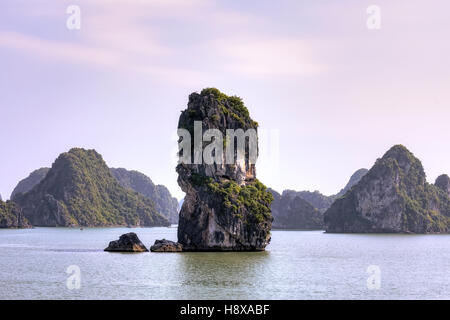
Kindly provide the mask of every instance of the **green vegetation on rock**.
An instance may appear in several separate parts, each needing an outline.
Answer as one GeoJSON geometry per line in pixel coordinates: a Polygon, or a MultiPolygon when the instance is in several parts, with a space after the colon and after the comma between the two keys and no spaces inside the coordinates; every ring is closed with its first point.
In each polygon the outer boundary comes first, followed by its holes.
{"type": "Polygon", "coordinates": [[[14,203],[10,201],[4,202],[0,200],[0,228],[26,228],[30,226],[27,220],[23,215],[19,207],[14,203]]]}
{"type": "MultiPolygon", "coordinates": [[[[246,126],[248,124],[257,129],[258,123],[250,118],[249,111],[240,97],[236,96],[229,96],[221,92],[215,88],[206,88],[201,91],[200,96],[203,97],[213,97],[217,104],[218,109],[221,112],[210,115],[211,119],[216,122],[220,122],[221,118],[223,117],[237,121],[242,127],[246,126]]],[[[202,113],[206,110],[199,110],[188,108],[187,110],[189,117],[194,118],[196,120],[200,120],[206,115],[202,113]]],[[[183,128],[190,129],[183,125],[179,125],[179,128],[183,128]]]]}
{"type": "Polygon", "coordinates": [[[241,97],[235,96],[229,96],[221,92],[215,88],[206,88],[201,91],[201,95],[212,95],[216,98],[220,105],[224,107],[228,106],[227,110],[231,109],[230,108],[238,114],[246,119],[249,119],[249,111],[245,106],[241,97]]]}
{"type": "MultiPolygon", "coordinates": [[[[178,231],[178,240],[186,251],[246,251],[263,250],[270,241],[270,230],[272,222],[270,207],[272,196],[256,178],[255,163],[249,161],[249,152],[245,152],[245,158],[241,163],[235,155],[234,159],[226,159],[231,156],[226,152],[217,156],[222,157],[214,163],[181,163],[177,165],[178,181],[179,185],[186,194],[185,200],[181,210],[178,231]]],[[[241,98],[227,95],[214,88],[207,88],[198,93],[192,93],[189,97],[187,108],[181,112],[178,127],[188,130],[192,136],[196,122],[201,122],[203,133],[209,129],[215,129],[221,132],[224,138],[222,143],[227,149],[236,145],[237,140],[229,141],[229,130],[242,130],[256,138],[257,146],[257,123],[251,119],[250,115],[241,98]],[[256,131],[247,131],[251,129],[256,131]]],[[[194,153],[195,147],[193,139],[191,139],[191,159],[194,159],[194,153]]],[[[203,148],[209,143],[204,140],[203,148]]]]}
{"type": "Polygon", "coordinates": [[[241,210],[245,207],[249,212],[248,218],[249,218],[258,223],[262,222],[267,218],[271,217],[270,205],[273,200],[272,194],[268,191],[266,186],[256,179],[254,181],[240,187],[235,181],[229,180],[223,180],[219,182],[212,180],[207,183],[207,187],[216,194],[220,195],[223,198],[223,202],[226,207],[231,208],[234,214],[238,217],[242,218],[241,210]]]}
{"type": "Polygon", "coordinates": [[[58,157],[43,180],[31,190],[24,194],[17,194],[14,200],[22,207],[24,214],[33,225],[40,226],[160,226],[169,225],[168,221],[157,212],[152,201],[138,193],[122,187],[113,176],[100,155],[94,150],[87,150],[79,148],[74,148],[58,157]]]}

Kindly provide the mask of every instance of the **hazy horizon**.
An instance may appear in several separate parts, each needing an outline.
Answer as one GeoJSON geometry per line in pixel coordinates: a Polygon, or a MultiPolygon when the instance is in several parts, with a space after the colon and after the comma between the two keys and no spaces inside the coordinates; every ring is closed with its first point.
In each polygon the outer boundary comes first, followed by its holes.
{"type": "Polygon", "coordinates": [[[105,2],[100,0],[50,1],[3,0],[0,6],[0,98],[2,153],[0,165],[0,194],[6,200],[18,182],[40,167],[50,167],[59,154],[73,147],[97,149],[109,166],[137,170],[149,176],[155,184],[164,184],[177,199],[183,198],[175,173],[176,131],[180,111],[186,108],[189,94],[207,87],[215,87],[228,94],[242,97],[253,119],[259,123],[261,131],[279,139],[279,148],[261,143],[261,161],[256,164],[258,178],[266,185],[280,192],[286,189],[319,191],[327,195],[338,193],[357,169],[368,168],[394,144],[403,144],[421,160],[430,183],[443,173],[450,174],[449,121],[450,45],[447,40],[450,23],[447,14],[450,4],[444,1],[371,1],[315,2],[254,0],[243,2],[204,0],[116,0],[105,2]],[[66,28],[67,7],[74,4],[81,8],[81,30],[70,30],[66,28]],[[381,30],[368,30],[366,8],[373,4],[381,7],[381,30]]]}

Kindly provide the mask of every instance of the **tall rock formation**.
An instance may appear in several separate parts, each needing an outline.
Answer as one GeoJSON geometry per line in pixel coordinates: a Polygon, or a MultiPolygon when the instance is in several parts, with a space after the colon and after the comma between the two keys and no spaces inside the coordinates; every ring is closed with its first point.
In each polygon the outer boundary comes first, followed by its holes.
{"type": "Polygon", "coordinates": [[[156,210],[169,220],[170,222],[174,224],[178,223],[178,202],[176,198],[172,197],[168,189],[162,185],[155,185],[149,177],[137,171],[132,171],[121,168],[111,168],[111,173],[123,187],[133,190],[152,200],[154,202],[156,210]]]}
{"type": "Polygon", "coordinates": [[[14,203],[10,201],[4,202],[0,200],[0,228],[27,228],[31,227],[27,220],[24,216],[22,210],[14,203]]]}
{"type": "MultiPolygon", "coordinates": [[[[183,251],[243,251],[264,250],[270,239],[270,232],[272,221],[270,206],[273,197],[263,184],[256,179],[255,165],[249,161],[249,152],[245,152],[245,161],[237,161],[237,158],[227,159],[226,152],[222,152],[222,164],[207,164],[203,162],[199,164],[193,164],[181,163],[177,166],[178,182],[181,188],[186,194],[180,213],[178,232],[178,241],[183,247],[183,251]]],[[[257,129],[258,124],[250,118],[249,113],[240,98],[227,96],[216,89],[204,89],[200,94],[194,93],[190,95],[187,109],[183,111],[180,116],[178,127],[190,131],[192,136],[191,146],[192,151],[190,155],[194,159],[195,136],[194,121],[201,122],[201,129],[203,133],[208,129],[218,129],[223,135],[224,139],[219,143],[225,147],[234,142],[226,139],[226,129],[257,129]]],[[[210,152],[219,157],[218,150],[210,152]]],[[[210,144],[203,142],[203,147],[210,144]]]]}
{"type": "Polygon", "coordinates": [[[166,226],[170,223],[157,212],[152,201],[133,191],[124,188],[114,179],[102,158],[95,150],[86,150],[79,148],[75,148],[60,155],[53,164],[43,180],[28,192],[15,194],[14,200],[21,207],[26,218],[35,226],[166,226]]]}
{"type": "Polygon", "coordinates": [[[19,193],[25,193],[29,191],[35,186],[43,180],[50,169],[45,167],[36,170],[30,173],[30,175],[19,182],[11,194],[11,199],[12,199],[19,193]]]}
{"type": "Polygon", "coordinates": [[[411,152],[401,145],[395,145],[382,158],[377,160],[375,164],[356,186],[341,198],[337,199],[325,213],[324,220],[327,232],[338,232],[361,233],[371,232],[376,233],[399,233],[403,232],[410,233],[434,233],[450,231],[450,199],[448,195],[436,186],[427,183],[425,174],[422,164],[411,152]]]}

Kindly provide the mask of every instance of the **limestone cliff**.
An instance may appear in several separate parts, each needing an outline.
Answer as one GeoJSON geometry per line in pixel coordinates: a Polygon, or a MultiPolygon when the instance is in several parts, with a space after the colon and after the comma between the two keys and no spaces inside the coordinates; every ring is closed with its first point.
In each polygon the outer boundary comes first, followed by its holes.
{"type": "Polygon", "coordinates": [[[28,192],[15,194],[14,201],[20,205],[26,218],[35,226],[154,226],[166,226],[170,223],[157,212],[152,201],[133,191],[124,188],[114,179],[100,154],[93,150],[87,150],[79,148],[75,148],[60,155],[55,161],[43,180],[28,192]]]}
{"type": "Polygon", "coordinates": [[[327,232],[344,232],[361,233],[372,232],[377,233],[388,232],[427,233],[450,232],[450,200],[448,194],[435,186],[427,183],[425,173],[421,162],[408,150],[404,146],[396,145],[389,150],[382,158],[377,160],[375,164],[363,178],[360,182],[341,198],[337,199],[325,213],[324,220],[327,232]]]}
{"type": "MultiPolygon", "coordinates": [[[[270,241],[270,232],[272,221],[270,206],[273,197],[263,184],[256,179],[255,165],[249,161],[249,156],[246,151],[244,162],[229,158],[223,152],[221,163],[207,164],[203,162],[199,164],[180,163],[177,167],[179,185],[186,194],[181,210],[178,231],[178,241],[183,247],[183,251],[242,251],[263,250],[270,241]]],[[[194,135],[194,121],[201,122],[202,133],[207,129],[218,129],[225,138],[227,129],[257,129],[258,124],[250,118],[249,113],[240,98],[227,96],[216,89],[204,89],[200,94],[194,93],[190,95],[187,109],[181,112],[178,128],[186,129],[194,135]]],[[[194,149],[194,141],[192,141],[192,157],[195,158],[194,149]]],[[[234,142],[223,140],[223,146],[234,142]]],[[[204,142],[203,147],[209,144],[204,142]]]]}

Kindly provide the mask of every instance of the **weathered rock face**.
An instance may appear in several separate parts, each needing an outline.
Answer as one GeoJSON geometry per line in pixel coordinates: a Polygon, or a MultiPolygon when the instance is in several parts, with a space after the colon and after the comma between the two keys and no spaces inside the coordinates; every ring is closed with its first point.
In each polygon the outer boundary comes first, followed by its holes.
{"type": "Polygon", "coordinates": [[[178,202],[176,198],[172,197],[168,189],[162,185],[155,185],[149,177],[137,171],[131,171],[121,168],[111,168],[110,170],[112,174],[123,187],[136,191],[154,202],[156,210],[169,220],[170,222],[175,224],[178,223],[178,202]]]}
{"type": "Polygon", "coordinates": [[[58,157],[43,180],[31,190],[25,193],[19,193],[15,195],[14,200],[21,207],[26,218],[35,226],[120,226],[166,226],[170,223],[154,209],[154,205],[152,201],[133,191],[123,188],[112,176],[102,157],[94,150],[86,150],[79,148],[74,148],[58,157]]]}
{"type": "Polygon", "coordinates": [[[340,192],[335,195],[333,201],[338,198],[346,194],[354,185],[358,184],[361,179],[367,174],[369,170],[364,168],[357,170],[350,178],[347,184],[340,192]]]}
{"type": "Polygon", "coordinates": [[[450,178],[447,174],[443,174],[436,179],[435,184],[436,186],[445,192],[450,196],[450,178]]]}
{"type": "Polygon", "coordinates": [[[323,214],[307,201],[301,198],[294,193],[284,193],[281,195],[276,191],[269,189],[272,194],[274,199],[271,206],[272,214],[274,219],[272,224],[273,228],[286,229],[296,229],[315,230],[319,230],[323,228],[323,214]]]}
{"type": "Polygon", "coordinates": [[[104,249],[104,251],[117,252],[148,252],[148,250],[145,246],[139,239],[135,233],[131,232],[131,233],[124,234],[120,236],[119,240],[111,241],[108,247],[104,249]]]}
{"type": "Polygon", "coordinates": [[[14,203],[10,201],[4,202],[0,200],[0,228],[30,228],[31,226],[28,221],[23,214],[22,210],[14,203]]]}
{"type": "Polygon", "coordinates": [[[160,240],[156,240],[153,246],[149,249],[153,252],[182,252],[183,248],[182,245],[176,242],[171,241],[164,239],[160,240]]]}
{"type": "MultiPolygon", "coordinates": [[[[181,188],[186,194],[181,210],[178,231],[178,241],[183,247],[183,251],[240,251],[263,250],[270,241],[270,233],[272,218],[270,211],[272,196],[263,184],[256,179],[255,165],[248,162],[248,154],[245,155],[245,161],[241,162],[227,160],[224,151],[222,164],[191,164],[181,163],[177,166],[178,182],[181,188]]],[[[191,131],[194,138],[194,121],[201,121],[203,132],[207,129],[217,129],[221,131],[225,139],[227,129],[257,129],[257,123],[252,120],[240,98],[227,96],[215,89],[204,89],[201,94],[195,93],[190,95],[187,109],[181,113],[178,127],[191,131]]],[[[192,141],[192,150],[194,150],[194,141],[192,141]]]]}
{"type": "Polygon", "coordinates": [[[450,199],[446,194],[433,185],[427,183],[425,173],[421,163],[416,157],[403,146],[397,144],[387,152],[382,158],[377,160],[375,164],[359,183],[341,198],[337,199],[325,213],[324,220],[327,232],[346,232],[359,233],[372,232],[377,233],[388,232],[401,233],[399,232],[417,233],[450,232],[450,199]]]}
{"type": "Polygon", "coordinates": [[[25,178],[19,182],[13,191],[11,195],[11,199],[14,199],[15,195],[19,194],[20,193],[25,193],[29,191],[43,180],[50,169],[51,168],[44,168],[46,167],[35,170],[31,173],[30,174],[27,178],[25,178]]]}

